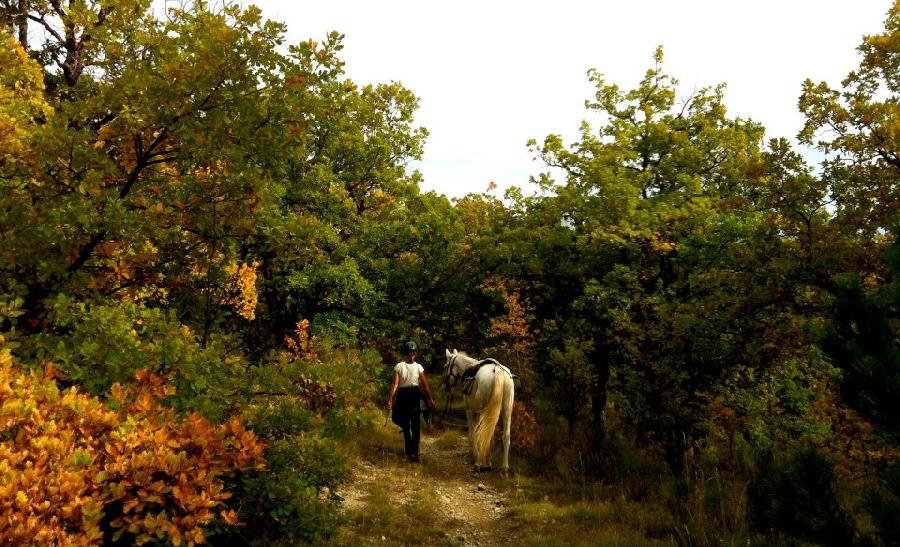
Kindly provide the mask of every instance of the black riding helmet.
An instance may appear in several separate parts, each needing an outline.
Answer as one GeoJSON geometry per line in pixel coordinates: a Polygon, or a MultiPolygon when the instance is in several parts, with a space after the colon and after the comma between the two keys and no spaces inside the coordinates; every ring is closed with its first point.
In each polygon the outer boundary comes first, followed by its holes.
{"type": "Polygon", "coordinates": [[[413,341],[410,340],[405,343],[404,346],[406,353],[417,352],[417,344],[413,341]]]}

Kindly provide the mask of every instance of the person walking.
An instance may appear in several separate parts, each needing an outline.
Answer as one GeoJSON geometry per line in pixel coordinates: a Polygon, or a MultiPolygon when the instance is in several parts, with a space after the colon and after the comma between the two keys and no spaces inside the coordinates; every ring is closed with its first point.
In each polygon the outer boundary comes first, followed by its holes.
{"type": "Polygon", "coordinates": [[[417,346],[415,342],[409,340],[404,346],[406,359],[396,364],[394,368],[394,377],[387,405],[387,410],[392,411],[392,421],[401,427],[403,432],[405,445],[405,453],[409,461],[417,462],[419,458],[420,428],[420,404],[423,389],[427,399],[428,407],[434,411],[435,403],[422,365],[416,362],[417,346]]]}

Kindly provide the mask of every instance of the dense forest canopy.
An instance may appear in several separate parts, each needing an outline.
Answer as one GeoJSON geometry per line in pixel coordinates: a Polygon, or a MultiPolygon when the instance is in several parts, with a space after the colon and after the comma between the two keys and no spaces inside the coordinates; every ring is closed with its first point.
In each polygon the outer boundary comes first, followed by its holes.
{"type": "MultiPolygon", "coordinates": [[[[513,188],[502,201],[484,193],[455,200],[421,190],[408,162],[421,157],[427,132],[414,121],[418,98],[399,83],[360,85],[344,75],[340,35],[288,45],[283,25],[263,18],[258,8],[191,2],[154,14],[148,0],[0,0],[0,537],[12,542],[226,542],[239,536],[259,543],[327,541],[341,525],[332,488],[347,478],[347,458],[339,441],[367,423],[385,395],[388,368],[404,339],[418,340],[430,371],[448,346],[497,357],[521,376],[519,458],[571,467],[576,455],[583,475],[608,482],[623,481],[638,453],[656,471],[677,478],[712,469],[749,500],[740,530],[728,529],[728,515],[710,513],[722,534],[748,534],[754,541],[895,544],[900,520],[900,406],[900,148],[897,143],[900,54],[900,4],[893,4],[882,33],[862,38],[859,66],[838,85],[805,81],[797,102],[806,122],[798,138],[825,158],[813,165],[788,139],[765,140],[761,124],[728,115],[724,84],[685,92],[666,70],[660,47],[640,83],[628,90],[590,71],[595,93],[585,106],[599,117],[570,144],[555,134],[529,145],[547,169],[533,178],[541,190],[531,196],[513,188]]],[[[685,499],[704,484],[679,479],[673,499],[685,499]]]]}

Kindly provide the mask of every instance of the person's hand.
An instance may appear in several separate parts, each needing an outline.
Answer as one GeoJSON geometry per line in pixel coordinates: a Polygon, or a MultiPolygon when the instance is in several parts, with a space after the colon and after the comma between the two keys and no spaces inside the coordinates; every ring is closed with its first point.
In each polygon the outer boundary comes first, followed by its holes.
{"type": "Polygon", "coordinates": [[[391,410],[393,405],[393,401],[392,400],[388,400],[386,407],[389,412],[391,410]]]}
{"type": "Polygon", "coordinates": [[[433,398],[429,398],[428,403],[428,405],[431,411],[435,411],[436,407],[436,406],[435,402],[433,398]]]}

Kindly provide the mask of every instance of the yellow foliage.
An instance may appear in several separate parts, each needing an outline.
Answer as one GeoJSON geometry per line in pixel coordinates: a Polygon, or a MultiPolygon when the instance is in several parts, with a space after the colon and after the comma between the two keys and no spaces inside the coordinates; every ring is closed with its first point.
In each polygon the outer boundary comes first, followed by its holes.
{"type": "Polygon", "coordinates": [[[225,302],[234,308],[237,313],[246,319],[251,320],[255,319],[255,311],[258,301],[258,294],[256,289],[257,275],[255,268],[260,265],[255,262],[251,264],[233,264],[226,267],[225,271],[228,275],[225,290],[225,302]]]}
{"type": "Polygon", "coordinates": [[[28,133],[35,117],[52,115],[52,109],[46,102],[43,96],[43,73],[40,66],[32,60],[13,37],[4,32],[0,32],[0,65],[3,69],[0,73],[0,168],[13,164],[28,161],[31,156],[29,152],[28,133]]]}

